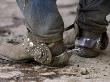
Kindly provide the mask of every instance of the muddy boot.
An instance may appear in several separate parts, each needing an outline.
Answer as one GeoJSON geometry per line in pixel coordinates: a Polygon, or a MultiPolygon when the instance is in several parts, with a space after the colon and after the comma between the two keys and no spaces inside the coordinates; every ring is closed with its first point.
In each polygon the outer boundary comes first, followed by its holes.
{"type": "Polygon", "coordinates": [[[79,33],[76,37],[75,44],[75,48],[73,49],[74,53],[82,57],[90,58],[97,57],[101,52],[103,50],[107,48],[108,44],[109,41],[108,36],[106,32],[102,33],[97,33],[83,30],[79,29],[79,33]]]}
{"type": "Polygon", "coordinates": [[[66,48],[63,43],[63,40],[61,40],[54,42],[50,42],[48,43],[33,35],[29,33],[29,34],[26,35],[28,36],[20,37],[11,37],[11,34],[10,37],[8,35],[8,39],[5,41],[1,42],[0,51],[0,63],[21,63],[29,61],[33,59],[39,63],[44,65],[53,66],[64,66],[68,64],[69,56],[70,58],[71,54],[70,52],[66,50],[66,48]]]}
{"type": "Polygon", "coordinates": [[[61,40],[54,42],[48,42],[47,44],[46,40],[43,39],[39,37],[37,37],[31,34],[29,34],[29,40],[28,38],[29,45],[30,47],[26,50],[28,51],[27,54],[31,55],[34,59],[36,61],[41,64],[51,66],[64,66],[68,64],[69,58],[71,56],[71,52],[67,51],[67,50],[63,43],[63,40],[61,40]]]}
{"type": "Polygon", "coordinates": [[[100,33],[96,33],[83,30],[79,29],[78,25],[75,23],[75,24],[67,28],[66,27],[66,31],[69,31],[68,35],[65,34],[64,37],[65,35],[64,40],[65,44],[68,46],[69,49],[73,49],[73,53],[74,53],[82,57],[90,58],[97,57],[101,52],[101,51],[106,49],[108,45],[109,41],[109,39],[107,33],[108,32],[100,33]],[[71,30],[74,29],[74,31],[71,30]],[[69,37],[67,36],[70,35],[69,37]],[[70,46],[67,45],[72,45],[70,46]],[[72,33],[73,32],[75,33],[72,33]],[[72,35],[73,34],[75,35],[72,35]]]}

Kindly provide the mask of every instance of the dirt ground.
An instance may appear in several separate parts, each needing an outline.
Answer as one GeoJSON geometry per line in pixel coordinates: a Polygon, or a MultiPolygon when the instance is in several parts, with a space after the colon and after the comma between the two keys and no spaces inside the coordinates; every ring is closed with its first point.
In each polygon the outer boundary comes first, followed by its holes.
{"type": "MultiPolygon", "coordinates": [[[[110,82],[110,43],[108,47],[105,52],[104,50],[103,52],[99,57],[90,59],[91,58],[84,58],[74,55],[72,56],[70,66],[67,66],[63,68],[54,68],[50,67],[42,66],[37,65],[35,62],[24,63],[20,64],[0,64],[0,82],[110,82]]],[[[8,40],[15,38],[19,38],[23,37],[26,33],[26,29],[24,23],[23,17],[20,13],[16,3],[15,0],[0,0],[0,54],[9,54],[13,53],[17,51],[15,45],[10,45],[10,41],[8,40]]],[[[76,11],[78,0],[58,0],[58,7],[60,12],[63,17],[65,23],[65,27],[66,27],[73,23],[74,20],[76,15],[76,11]]],[[[108,26],[108,33],[110,37],[110,29],[108,26]]],[[[110,17],[108,15],[107,19],[109,20],[110,17]]]]}

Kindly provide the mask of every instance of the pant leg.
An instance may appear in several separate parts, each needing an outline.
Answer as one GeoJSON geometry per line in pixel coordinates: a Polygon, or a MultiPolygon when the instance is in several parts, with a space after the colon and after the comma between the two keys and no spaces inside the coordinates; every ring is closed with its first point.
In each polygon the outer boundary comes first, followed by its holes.
{"type": "Polygon", "coordinates": [[[59,13],[56,3],[56,0],[16,0],[20,9],[22,12],[25,18],[26,22],[28,26],[28,30],[33,34],[36,36],[43,38],[45,38],[45,40],[54,41],[61,39],[63,39],[64,24],[61,16],[59,13]]]}
{"type": "Polygon", "coordinates": [[[106,16],[109,14],[110,10],[110,0],[80,0],[79,5],[78,13],[78,17],[77,21],[78,23],[80,28],[88,31],[98,32],[96,33],[100,32],[101,32],[101,33],[106,31],[106,27],[108,24],[107,19],[106,21],[106,16]]]}

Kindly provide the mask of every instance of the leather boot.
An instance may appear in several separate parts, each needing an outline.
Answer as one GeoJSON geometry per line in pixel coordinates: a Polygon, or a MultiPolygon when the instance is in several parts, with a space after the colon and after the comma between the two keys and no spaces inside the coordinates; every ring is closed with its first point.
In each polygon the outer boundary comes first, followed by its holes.
{"type": "Polygon", "coordinates": [[[36,61],[41,64],[51,66],[64,66],[68,64],[69,59],[71,55],[71,52],[67,51],[67,49],[64,45],[63,40],[59,40],[54,42],[45,42],[47,41],[43,39],[43,38],[35,36],[31,34],[27,35],[29,36],[29,40],[28,41],[30,46],[27,51],[28,51],[27,54],[30,54],[34,59],[36,61]]]}
{"type": "MultiPolygon", "coordinates": [[[[67,46],[68,44],[68,43],[72,45],[74,49],[72,49],[74,51],[72,52],[82,57],[90,58],[97,57],[100,53],[101,51],[106,49],[108,45],[109,41],[109,39],[107,33],[108,32],[100,33],[96,33],[88,31],[83,30],[79,28],[77,24],[75,22],[74,27],[73,24],[69,30],[72,30],[70,29],[74,28],[75,32],[74,31],[74,35],[71,34],[73,33],[69,33],[70,36],[74,36],[73,37],[73,39],[68,37],[65,37],[64,39],[64,43],[65,41],[67,46]],[[72,41],[67,42],[69,41],[67,41],[68,39],[72,41]],[[74,39],[74,42],[73,40],[74,39]],[[72,43],[69,43],[70,42],[72,43]]],[[[71,49],[71,48],[70,46],[69,49],[71,49]]],[[[68,29],[67,27],[67,29],[66,32],[68,29]]]]}
{"type": "MultiPolygon", "coordinates": [[[[71,56],[70,53],[70,51],[69,53],[63,43],[63,40],[59,40],[54,42],[50,42],[48,43],[44,41],[39,37],[37,37],[30,33],[28,33],[27,36],[20,38],[19,37],[13,38],[15,37],[9,38],[7,43],[5,43],[5,40],[2,44],[1,42],[0,51],[0,63],[17,63],[26,62],[33,59],[39,63],[44,65],[53,66],[64,66],[68,64],[69,57],[71,56]]],[[[7,39],[9,37],[8,35],[7,39]]]]}
{"type": "Polygon", "coordinates": [[[100,34],[99,34],[91,32],[86,31],[82,31],[82,32],[81,36],[77,37],[75,43],[75,47],[74,52],[76,52],[76,54],[82,57],[91,58],[96,57],[100,54],[102,50],[106,49],[109,41],[108,42],[107,33],[105,34],[106,33],[100,34]],[[104,34],[106,35],[103,35],[104,34]],[[103,37],[104,36],[106,37],[103,37]]]}

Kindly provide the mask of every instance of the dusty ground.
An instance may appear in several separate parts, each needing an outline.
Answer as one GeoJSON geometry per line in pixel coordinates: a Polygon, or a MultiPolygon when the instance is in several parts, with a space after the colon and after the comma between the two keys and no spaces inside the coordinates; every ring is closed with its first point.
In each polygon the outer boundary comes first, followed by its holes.
{"type": "MultiPolygon", "coordinates": [[[[72,58],[71,65],[73,66],[69,66],[62,68],[53,68],[49,67],[41,66],[36,65],[35,62],[20,64],[0,64],[0,82],[110,82],[110,45],[109,45],[106,51],[103,52],[99,57],[90,59],[88,58],[82,58],[78,56],[74,55],[72,58]]],[[[23,22],[23,18],[19,12],[19,10],[16,5],[15,0],[0,0],[0,51],[1,49],[0,53],[4,52],[5,53],[11,53],[14,51],[16,51],[14,45],[10,47],[10,42],[7,40],[14,38],[19,38],[25,35],[26,33],[26,29],[23,22]],[[10,51],[8,50],[12,49],[14,50],[10,51]],[[5,44],[5,45],[3,48],[2,46],[5,44]]],[[[76,6],[77,0],[59,0],[58,2],[58,6],[61,13],[65,22],[65,27],[70,25],[74,20],[76,15],[76,6]]],[[[109,30],[110,32],[110,28],[108,28],[108,34],[110,35],[109,30]]],[[[108,18],[109,20],[109,15],[108,18]]]]}

